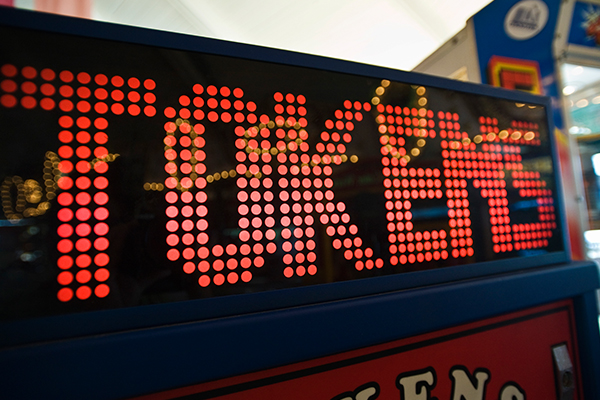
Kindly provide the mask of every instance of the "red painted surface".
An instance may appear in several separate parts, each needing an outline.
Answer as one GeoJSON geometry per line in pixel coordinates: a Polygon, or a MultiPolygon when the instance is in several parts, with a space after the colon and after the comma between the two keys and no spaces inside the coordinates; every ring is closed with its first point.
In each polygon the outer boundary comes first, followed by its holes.
{"type": "Polygon", "coordinates": [[[310,361],[138,398],[146,400],[171,399],[194,394],[194,399],[312,399],[431,399],[453,399],[459,391],[479,389],[471,398],[478,399],[552,399],[556,398],[554,370],[551,347],[566,342],[574,366],[575,384],[574,399],[581,399],[577,349],[571,301],[563,301],[465,325],[376,346],[310,361]],[[418,379],[424,380],[428,377],[435,377],[435,383],[421,382],[415,393],[410,393],[418,379]]]}

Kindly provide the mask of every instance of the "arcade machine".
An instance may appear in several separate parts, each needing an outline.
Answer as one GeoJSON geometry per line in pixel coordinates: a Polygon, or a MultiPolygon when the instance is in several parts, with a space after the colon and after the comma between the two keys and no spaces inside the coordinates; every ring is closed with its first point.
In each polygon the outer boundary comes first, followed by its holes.
{"type": "Polygon", "coordinates": [[[599,285],[595,263],[571,260],[553,134],[552,105],[549,98],[372,66],[240,44],[4,8],[0,10],[0,121],[2,140],[0,167],[2,210],[0,225],[0,394],[7,399],[355,399],[600,399],[600,349],[595,292],[599,285]]]}
{"type": "Polygon", "coordinates": [[[496,0],[471,18],[463,30],[414,69],[417,71],[552,96],[557,139],[564,185],[564,192],[573,258],[600,259],[600,187],[598,182],[600,171],[600,143],[597,138],[600,131],[597,118],[600,101],[600,3],[592,0],[580,1],[537,0],[515,1],[496,0]]]}

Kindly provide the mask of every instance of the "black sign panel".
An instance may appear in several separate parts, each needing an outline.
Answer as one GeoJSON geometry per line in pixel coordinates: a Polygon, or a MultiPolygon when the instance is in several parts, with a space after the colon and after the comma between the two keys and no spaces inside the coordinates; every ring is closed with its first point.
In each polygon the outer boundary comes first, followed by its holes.
{"type": "Polygon", "coordinates": [[[2,129],[0,240],[0,308],[4,320],[267,291],[401,274],[481,263],[480,275],[500,260],[507,270],[527,256],[530,266],[546,262],[545,256],[565,253],[546,99],[530,97],[497,98],[465,86],[427,78],[373,67],[370,76],[355,74],[341,61],[340,71],[285,64],[259,60],[271,50],[259,49],[254,59],[236,57],[226,42],[220,55],[10,27],[2,28],[0,49],[0,125],[2,129]]]}

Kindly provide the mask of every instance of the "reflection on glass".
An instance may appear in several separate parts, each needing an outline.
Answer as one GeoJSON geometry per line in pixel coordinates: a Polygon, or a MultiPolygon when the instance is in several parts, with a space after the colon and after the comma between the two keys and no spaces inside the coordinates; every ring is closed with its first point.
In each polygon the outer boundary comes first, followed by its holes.
{"type": "Polygon", "coordinates": [[[581,168],[583,175],[583,184],[585,191],[585,199],[588,211],[588,224],[590,231],[586,232],[585,237],[588,250],[588,257],[596,258],[600,244],[593,241],[599,236],[591,232],[600,228],[600,178],[598,174],[598,158],[600,150],[600,68],[591,66],[568,64],[562,64],[561,69],[563,84],[562,92],[565,97],[565,105],[568,131],[575,137],[580,158],[581,168]]]}

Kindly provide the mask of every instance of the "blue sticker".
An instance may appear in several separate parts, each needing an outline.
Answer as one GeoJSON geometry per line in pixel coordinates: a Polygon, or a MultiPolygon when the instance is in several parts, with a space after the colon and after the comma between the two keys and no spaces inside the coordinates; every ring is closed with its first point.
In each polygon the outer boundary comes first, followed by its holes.
{"type": "Polygon", "coordinates": [[[573,13],[569,36],[569,43],[579,45],[596,48],[596,47],[600,47],[600,6],[598,5],[582,2],[576,2],[573,13]]]}

